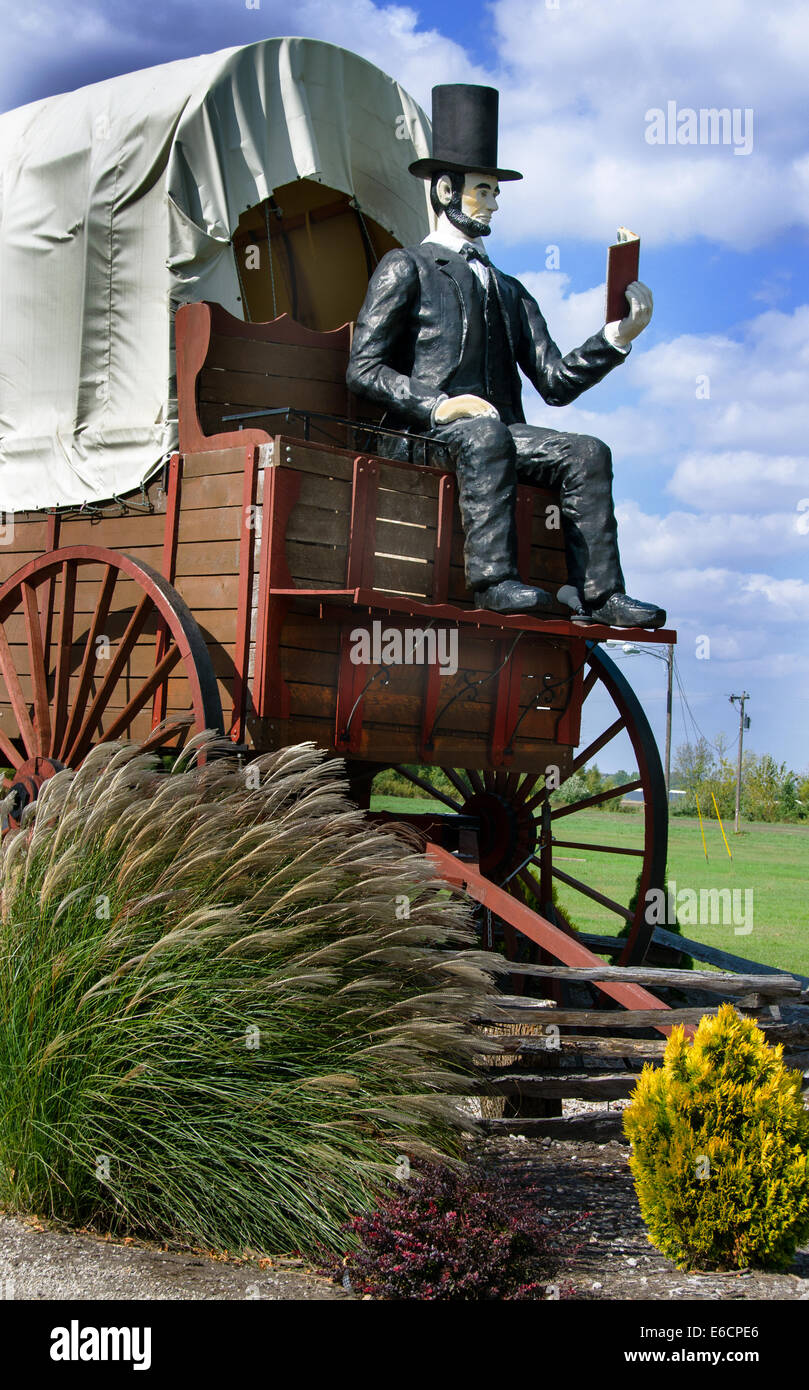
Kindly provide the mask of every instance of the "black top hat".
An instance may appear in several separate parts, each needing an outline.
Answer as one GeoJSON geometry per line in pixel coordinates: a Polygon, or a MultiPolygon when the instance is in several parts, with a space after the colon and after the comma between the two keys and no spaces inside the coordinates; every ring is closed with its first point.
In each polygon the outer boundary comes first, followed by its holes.
{"type": "Polygon", "coordinates": [[[501,180],[514,180],[523,178],[522,173],[497,167],[498,116],[499,94],[495,88],[465,84],[443,84],[432,88],[432,121],[433,155],[416,161],[409,166],[409,171],[420,178],[428,177],[437,172],[481,172],[492,175],[501,180]]]}

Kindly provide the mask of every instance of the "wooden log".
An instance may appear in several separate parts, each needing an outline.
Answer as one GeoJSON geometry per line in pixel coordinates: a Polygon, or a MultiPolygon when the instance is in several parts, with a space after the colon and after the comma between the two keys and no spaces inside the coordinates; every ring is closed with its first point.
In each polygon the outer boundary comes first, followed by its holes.
{"type": "MultiPolygon", "coordinates": [[[[766,965],[704,944],[657,927],[653,934],[653,940],[687,953],[696,959],[711,963],[725,970],[736,971],[749,971],[761,975],[778,975],[783,973],[779,968],[766,965]]],[[[801,982],[804,988],[809,987],[809,977],[790,972],[793,978],[801,982]]]]}
{"type": "Polygon", "coordinates": [[[809,1041],[809,1020],[799,1023],[773,1022],[762,1016],[754,1019],[769,1043],[782,1043],[786,1050],[790,1043],[795,1047],[809,1041]]]}
{"type": "Polygon", "coordinates": [[[514,965],[513,973],[560,980],[593,982],[611,980],[639,983],[653,987],[700,988],[713,993],[739,995],[757,994],[763,997],[795,996],[801,994],[802,986],[797,977],[787,974],[744,975],[653,967],[596,966],[579,968],[522,964],[514,965]]]}
{"type": "MultiPolygon", "coordinates": [[[[486,1039],[495,1041],[501,1054],[522,1057],[532,1069],[569,1065],[582,1070],[589,1065],[589,1059],[604,1066],[614,1066],[617,1060],[623,1060],[630,1068],[640,1066],[647,1062],[658,1062],[662,1057],[668,1042],[665,1038],[643,1039],[603,1036],[576,1036],[538,1033],[532,1036],[527,1034],[495,1035],[487,1032],[486,1039]]],[[[785,1042],[784,1065],[791,1069],[809,1070],[809,1049],[795,1045],[791,1046],[783,1033],[782,1038],[785,1042]]],[[[759,1025],[771,1041],[780,1041],[760,1019],[759,1025]]],[[[485,1054],[486,1071],[495,1074],[501,1069],[488,1067],[491,1057],[485,1054]]]]}
{"type": "Polygon", "coordinates": [[[629,1097],[637,1084],[638,1075],[627,1072],[606,1075],[570,1074],[551,1076],[534,1073],[519,1073],[511,1072],[496,1078],[488,1078],[477,1085],[476,1089],[480,1094],[519,1095],[566,1099],[613,1100],[629,1097]]]}
{"type": "Polygon", "coordinates": [[[615,1140],[628,1143],[623,1134],[622,1111],[609,1111],[585,1116],[568,1116],[545,1118],[503,1119],[484,1119],[477,1121],[477,1127],[485,1133],[493,1136],[522,1134],[532,1138],[547,1137],[561,1141],[573,1140],[603,1143],[615,1140]]]}
{"type": "Polygon", "coordinates": [[[682,1024],[696,1025],[707,1011],[700,1008],[670,1009],[622,1010],[546,1009],[515,997],[514,1003],[509,1002],[501,1008],[492,1008],[485,1018],[479,1017],[477,1021],[486,1023],[530,1021],[541,1026],[556,1025],[560,1026],[615,1029],[666,1027],[682,1024]]]}
{"type": "MultiPolygon", "coordinates": [[[[534,1036],[523,1034],[495,1036],[498,1047],[503,1054],[525,1054],[534,1066],[556,1055],[567,1056],[584,1056],[591,1055],[613,1059],[623,1058],[635,1063],[662,1057],[668,1042],[666,1038],[640,1039],[616,1037],[551,1035],[538,1033],[534,1036]]],[[[489,1038],[495,1035],[485,1034],[489,1038]]]]}

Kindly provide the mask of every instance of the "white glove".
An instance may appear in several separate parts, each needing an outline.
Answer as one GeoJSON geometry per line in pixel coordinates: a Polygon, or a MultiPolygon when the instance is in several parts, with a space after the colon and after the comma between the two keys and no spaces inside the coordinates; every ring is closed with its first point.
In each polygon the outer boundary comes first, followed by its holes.
{"type": "Polygon", "coordinates": [[[499,413],[495,407],[488,402],[472,394],[466,394],[443,400],[436,406],[433,412],[433,423],[441,424],[464,418],[483,417],[500,418],[499,413]]]}
{"type": "Polygon", "coordinates": [[[640,282],[633,282],[627,287],[626,296],[630,306],[630,313],[622,321],[614,321],[604,326],[604,335],[611,344],[620,350],[628,349],[629,344],[646,328],[652,316],[653,308],[653,298],[651,290],[640,282]]]}

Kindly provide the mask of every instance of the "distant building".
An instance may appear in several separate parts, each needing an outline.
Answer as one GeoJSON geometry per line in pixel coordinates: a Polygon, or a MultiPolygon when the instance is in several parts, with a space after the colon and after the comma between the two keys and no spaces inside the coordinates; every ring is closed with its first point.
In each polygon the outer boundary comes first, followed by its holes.
{"type": "MultiPolygon", "coordinates": [[[[627,794],[621,801],[620,805],[625,806],[631,809],[640,809],[644,803],[643,791],[639,788],[627,794]]],[[[669,791],[669,805],[673,807],[682,804],[682,800],[686,795],[685,790],[672,788],[669,791]]]]}

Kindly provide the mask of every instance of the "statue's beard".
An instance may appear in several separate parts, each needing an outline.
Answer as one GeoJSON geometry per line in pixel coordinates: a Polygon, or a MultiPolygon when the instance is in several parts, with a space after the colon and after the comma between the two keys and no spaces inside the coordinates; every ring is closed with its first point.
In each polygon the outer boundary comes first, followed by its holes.
{"type": "Polygon", "coordinates": [[[445,208],[445,213],[449,222],[465,235],[472,238],[482,237],[490,234],[492,228],[488,223],[479,221],[470,217],[462,211],[461,193],[454,192],[450,202],[445,208]]]}

